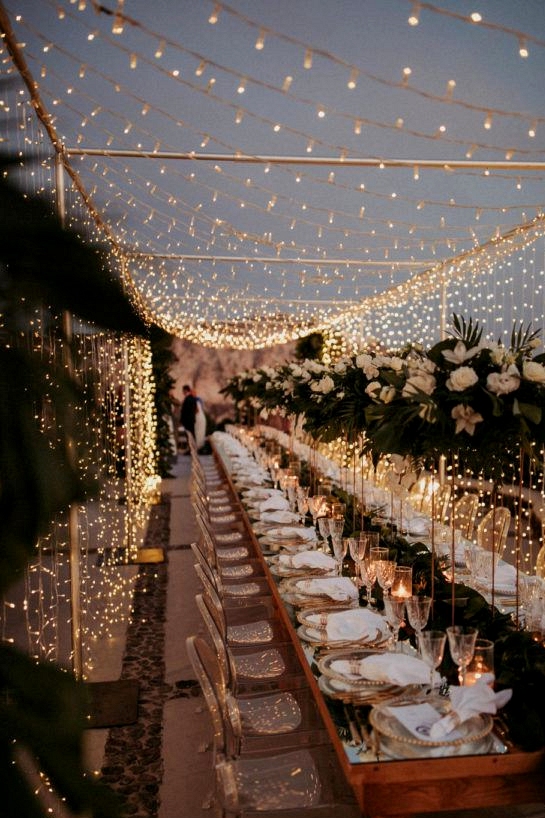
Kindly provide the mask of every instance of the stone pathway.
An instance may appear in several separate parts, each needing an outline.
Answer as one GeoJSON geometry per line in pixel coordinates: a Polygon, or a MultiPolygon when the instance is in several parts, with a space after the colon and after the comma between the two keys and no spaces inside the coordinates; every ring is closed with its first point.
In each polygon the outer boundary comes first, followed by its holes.
{"type": "MultiPolygon", "coordinates": [[[[132,612],[123,659],[121,678],[137,680],[139,685],[138,721],[134,724],[110,728],[102,770],[102,780],[122,799],[124,815],[140,818],[156,818],[158,813],[159,793],[163,775],[162,749],[163,711],[166,700],[172,693],[171,686],[165,683],[164,651],[166,596],[168,565],[166,563],[140,565],[135,587],[132,612]]],[[[146,547],[169,546],[170,500],[164,497],[162,503],[153,507],[145,543],[146,547]]]]}

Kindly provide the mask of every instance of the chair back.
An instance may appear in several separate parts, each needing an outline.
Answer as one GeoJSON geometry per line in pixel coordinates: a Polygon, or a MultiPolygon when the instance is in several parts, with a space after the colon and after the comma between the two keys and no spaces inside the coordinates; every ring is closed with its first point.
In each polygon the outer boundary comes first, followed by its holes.
{"type": "Polygon", "coordinates": [[[478,525],[476,535],[477,541],[477,545],[487,550],[494,550],[502,557],[505,547],[511,519],[510,511],[504,507],[494,507],[485,515],[478,525]]]}
{"type": "Polygon", "coordinates": [[[471,540],[473,536],[476,516],[478,508],[478,494],[466,493],[454,503],[452,519],[452,524],[454,528],[460,530],[466,539],[471,540]]]}
{"type": "Polygon", "coordinates": [[[225,726],[220,704],[215,688],[213,679],[210,675],[210,669],[214,666],[215,656],[208,644],[201,638],[197,636],[191,636],[186,639],[186,647],[188,656],[202,691],[211,720],[213,731],[214,754],[225,753],[227,749],[226,744],[225,726]]]}
{"type": "Polygon", "coordinates": [[[215,649],[221,671],[227,687],[233,689],[236,679],[236,672],[234,660],[227,645],[224,637],[216,624],[214,618],[209,611],[204,602],[197,602],[203,620],[215,649]]]}

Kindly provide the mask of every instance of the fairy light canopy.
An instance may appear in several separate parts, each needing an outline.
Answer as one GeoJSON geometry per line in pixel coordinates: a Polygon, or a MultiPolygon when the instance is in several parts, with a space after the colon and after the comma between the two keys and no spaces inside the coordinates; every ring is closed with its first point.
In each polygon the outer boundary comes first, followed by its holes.
{"type": "MultiPolygon", "coordinates": [[[[177,336],[213,346],[258,347],[285,342],[319,329],[359,326],[376,309],[400,311],[410,297],[414,304],[443,288],[443,307],[472,308],[462,287],[445,296],[444,288],[466,273],[505,270],[509,253],[520,252],[506,274],[504,316],[543,320],[543,182],[545,175],[545,106],[541,84],[545,61],[545,6],[500,0],[423,2],[367,0],[297,0],[212,2],[125,0],[6,0],[4,10],[50,124],[94,211],[90,216],[109,241],[149,318],[177,336]],[[534,247],[531,284],[524,284],[528,247],[534,247]]],[[[17,121],[16,148],[28,154],[44,139],[27,96],[7,87],[3,106],[6,122],[17,121]]],[[[5,47],[4,70],[17,74],[5,47]]]]}

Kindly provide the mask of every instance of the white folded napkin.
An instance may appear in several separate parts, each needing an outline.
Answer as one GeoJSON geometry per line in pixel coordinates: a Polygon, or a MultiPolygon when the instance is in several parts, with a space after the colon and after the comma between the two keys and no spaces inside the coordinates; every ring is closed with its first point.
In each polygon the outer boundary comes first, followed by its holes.
{"type": "Polygon", "coordinates": [[[337,601],[349,600],[358,598],[358,590],[354,583],[347,577],[328,577],[324,578],[314,578],[300,581],[296,583],[297,590],[303,594],[314,595],[325,595],[337,601]]]}
{"type": "Polygon", "coordinates": [[[308,527],[282,526],[284,527],[270,529],[267,533],[269,538],[276,539],[298,540],[308,542],[312,542],[316,540],[316,533],[313,527],[308,527]]]}
{"type": "Polygon", "coordinates": [[[496,693],[485,681],[479,680],[472,686],[452,686],[449,693],[452,710],[431,726],[430,739],[440,739],[452,732],[457,726],[472,717],[481,713],[488,713],[493,715],[511,699],[512,689],[503,690],[496,693]]]}
{"type": "Polygon", "coordinates": [[[279,556],[279,563],[284,566],[295,568],[319,568],[327,570],[336,568],[336,562],[334,558],[322,552],[314,550],[304,550],[293,555],[287,554],[283,554],[279,556]]]}
{"type": "Polygon", "coordinates": [[[282,495],[272,495],[258,504],[258,508],[260,512],[265,512],[273,510],[284,510],[289,509],[289,503],[287,499],[282,495]]]}
{"type": "Polygon", "coordinates": [[[299,516],[291,511],[281,510],[271,511],[263,513],[259,516],[262,523],[293,523],[299,521],[299,516]]]}
{"type": "Polygon", "coordinates": [[[431,522],[429,518],[424,516],[418,516],[414,515],[408,522],[408,526],[410,534],[415,535],[425,535],[429,534],[431,526],[431,522]]]}
{"type": "MultiPolygon", "coordinates": [[[[328,639],[332,641],[341,641],[360,640],[370,636],[374,637],[376,633],[384,627],[384,618],[377,614],[364,608],[356,608],[346,611],[339,611],[327,614],[326,631],[328,639]]],[[[309,622],[320,624],[320,613],[308,617],[309,622]]]]}
{"type": "MultiPolygon", "coordinates": [[[[425,684],[430,682],[430,668],[422,659],[401,653],[385,653],[368,656],[356,663],[348,660],[337,660],[331,663],[331,668],[348,677],[356,678],[360,677],[373,681],[388,683],[402,686],[412,684],[425,684]]],[[[440,675],[435,670],[434,675],[434,684],[440,684],[440,675]]]]}

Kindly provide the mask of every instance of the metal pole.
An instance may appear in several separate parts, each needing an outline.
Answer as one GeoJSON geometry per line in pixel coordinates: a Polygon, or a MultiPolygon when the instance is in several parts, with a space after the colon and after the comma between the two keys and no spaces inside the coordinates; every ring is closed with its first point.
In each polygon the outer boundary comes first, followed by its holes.
{"type": "MultiPolygon", "coordinates": [[[[82,645],[81,612],[80,544],[79,531],[78,508],[73,502],[68,509],[68,533],[69,553],[71,626],[72,664],[74,674],[78,679],[83,677],[83,656],[82,645]]],[[[61,223],[64,227],[66,216],[64,178],[64,166],[62,156],[56,152],[55,161],[56,206],[61,223]]],[[[62,318],[64,337],[64,360],[68,375],[72,377],[74,373],[74,365],[71,348],[73,336],[73,326],[72,315],[67,311],[63,311],[62,318]]],[[[75,467],[76,456],[74,439],[69,435],[66,440],[68,460],[75,467]]]]}
{"type": "Polygon", "coordinates": [[[252,263],[312,265],[327,267],[332,265],[345,266],[376,267],[389,269],[396,268],[418,268],[438,265],[437,259],[409,260],[398,260],[344,259],[305,258],[301,257],[295,258],[284,258],[277,256],[268,257],[258,256],[202,255],[198,254],[150,253],[138,251],[125,251],[125,255],[131,259],[148,259],[194,261],[229,262],[252,263]]]}
{"type": "Polygon", "coordinates": [[[452,169],[473,169],[522,170],[545,170],[545,161],[489,160],[467,160],[451,159],[437,160],[416,158],[412,159],[365,157],[286,155],[265,155],[229,154],[142,150],[89,148],[73,146],[64,148],[68,156],[95,156],[168,160],[182,160],[202,162],[230,162],[242,164],[260,164],[336,166],[390,168],[424,168],[448,171],[452,169]]]}

